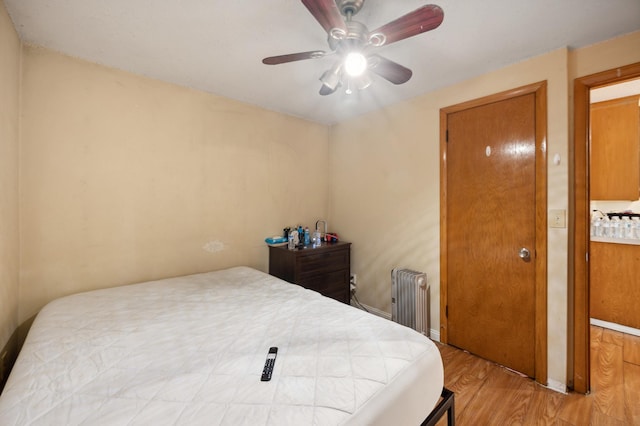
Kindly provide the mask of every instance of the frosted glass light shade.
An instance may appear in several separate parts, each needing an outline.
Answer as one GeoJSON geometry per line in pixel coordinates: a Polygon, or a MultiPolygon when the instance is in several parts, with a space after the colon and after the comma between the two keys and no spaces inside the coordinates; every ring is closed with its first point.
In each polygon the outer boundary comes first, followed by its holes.
{"type": "Polygon", "coordinates": [[[346,57],[344,62],[345,72],[349,75],[355,77],[359,76],[363,74],[367,67],[367,61],[364,55],[358,52],[350,52],[346,57]]]}

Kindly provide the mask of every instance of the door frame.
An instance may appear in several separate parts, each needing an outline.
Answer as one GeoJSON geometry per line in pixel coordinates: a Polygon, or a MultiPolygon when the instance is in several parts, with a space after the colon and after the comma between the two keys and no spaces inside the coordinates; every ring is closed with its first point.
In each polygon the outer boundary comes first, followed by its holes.
{"type": "Polygon", "coordinates": [[[534,356],[535,380],[539,383],[547,385],[547,373],[547,81],[543,81],[440,109],[440,338],[443,343],[448,343],[447,300],[448,279],[447,272],[447,176],[447,116],[456,112],[528,94],[535,93],[535,144],[536,148],[535,161],[535,257],[535,297],[534,356]]]}
{"type": "Polygon", "coordinates": [[[572,375],[573,383],[569,385],[574,391],[585,394],[590,391],[590,353],[589,266],[588,260],[589,252],[590,203],[589,188],[589,129],[590,89],[640,77],[640,62],[574,79],[574,136],[572,165],[574,173],[569,175],[573,178],[573,213],[572,217],[573,227],[573,284],[571,289],[574,297],[569,299],[574,305],[569,307],[569,312],[573,312],[572,342],[573,356],[572,375]]]}

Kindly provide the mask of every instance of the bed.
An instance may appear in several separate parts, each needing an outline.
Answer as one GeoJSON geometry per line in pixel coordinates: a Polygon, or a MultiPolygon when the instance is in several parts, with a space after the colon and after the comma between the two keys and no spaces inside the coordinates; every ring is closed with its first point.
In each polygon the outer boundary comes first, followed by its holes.
{"type": "Polygon", "coordinates": [[[189,425],[284,425],[421,424],[439,403],[442,410],[443,368],[438,348],[429,340],[415,331],[245,266],[224,270],[81,293],[52,301],[37,315],[0,398],[0,425],[11,425],[182,424],[189,425]],[[272,379],[264,383],[260,378],[269,347],[279,347],[272,379]]]}

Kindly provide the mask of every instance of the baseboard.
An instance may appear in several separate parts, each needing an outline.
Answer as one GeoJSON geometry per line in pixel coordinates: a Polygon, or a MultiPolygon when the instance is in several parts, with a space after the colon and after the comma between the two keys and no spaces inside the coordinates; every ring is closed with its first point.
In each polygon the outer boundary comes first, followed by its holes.
{"type": "Polygon", "coordinates": [[[440,334],[438,330],[432,329],[430,329],[430,339],[439,342],[441,342],[440,338],[440,334]]]}
{"type": "MultiPolygon", "coordinates": [[[[386,319],[391,321],[392,317],[390,313],[365,304],[359,303],[361,304],[354,304],[352,301],[352,306],[361,309],[365,310],[375,315],[386,319]]],[[[440,334],[438,330],[430,329],[430,335],[426,337],[428,337],[432,340],[440,342],[440,334]]]]}
{"type": "Polygon", "coordinates": [[[365,304],[361,304],[361,308],[373,314],[381,317],[391,321],[392,317],[390,313],[365,304]]]}
{"type": "Polygon", "coordinates": [[[591,317],[590,322],[591,325],[597,326],[632,335],[640,337],[640,329],[638,329],[618,324],[592,318],[591,317]]]}
{"type": "Polygon", "coordinates": [[[549,389],[565,394],[567,393],[567,389],[565,384],[551,379],[548,379],[548,383],[546,387],[549,389]]]}

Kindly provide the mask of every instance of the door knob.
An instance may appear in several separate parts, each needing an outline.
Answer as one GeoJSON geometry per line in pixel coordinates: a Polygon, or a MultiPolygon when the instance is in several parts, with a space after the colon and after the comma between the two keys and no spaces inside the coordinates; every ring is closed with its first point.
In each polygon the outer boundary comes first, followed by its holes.
{"type": "Polygon", "coordinates": [[[524,247],[519,250],[519,257],[525,261],[529,261],[531,259],[531,255],[530,251],[526,248],[525,249],[524,247]]]}

